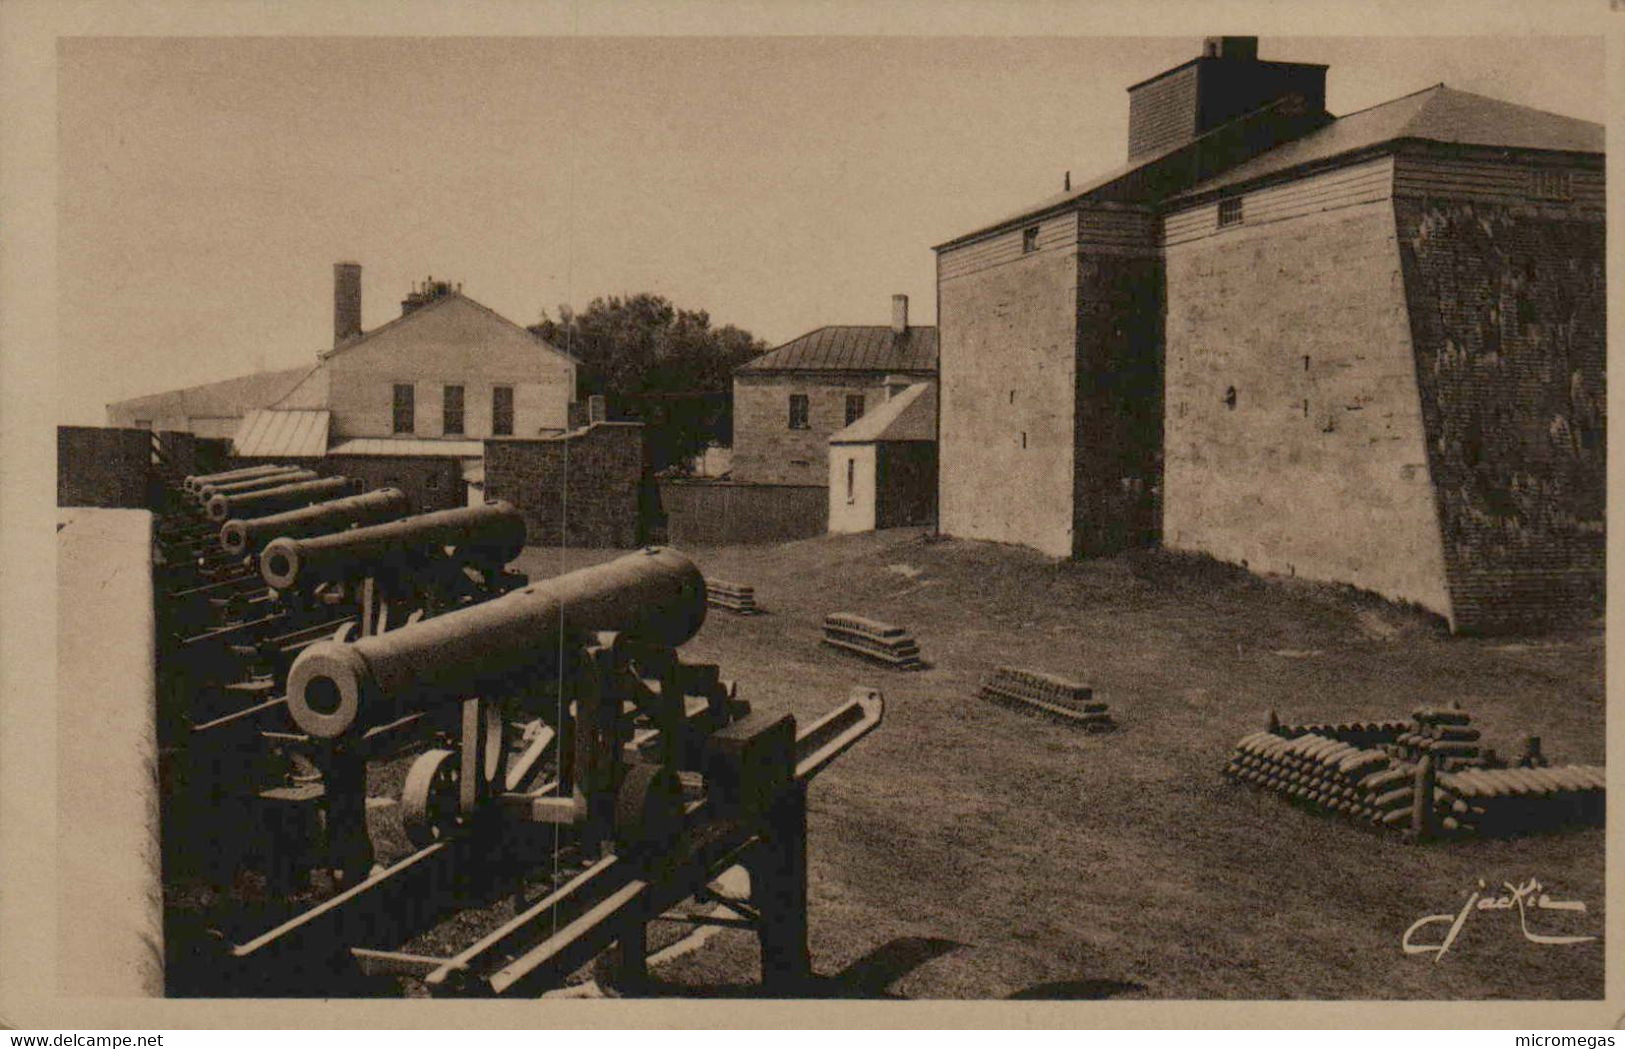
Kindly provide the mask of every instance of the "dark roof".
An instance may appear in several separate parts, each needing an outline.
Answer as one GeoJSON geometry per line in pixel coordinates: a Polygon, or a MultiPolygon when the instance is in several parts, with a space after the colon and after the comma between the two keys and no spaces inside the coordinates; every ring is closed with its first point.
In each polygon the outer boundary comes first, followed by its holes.
{"type": "MultiPolygon", "coordinates": [[[[1604,129],[1601,125],[1438,85],[1382,104],[1326,121],[1322,126],[1287,141],[1199,183],[1179,196],[1196,194],[1347,155],[1366,152],[1395,141],[1408,140],[1509,149],[1601,154],[1604,150],[1604,129]]],[[[1103,198],[1149,169],[1165,163],[1183,164],[1180,154],[1227,134],[1245,122],[1256,121],[1270,106],[1192,140],[1114,169],[1013,214],[937,245],[938,251],[1081,202],[1086,198],[1103,198]]]]}
{"type": "Polygon", "coordinates": [[[1401,140],[1510,149],[1603,154],[1605,133],[1602,125],[1439,85],[1341,117],[1319,130],[1268,151],[1194,187],[1189,193],[1198,194],[1401,140]]]}
{"type": "Polygon", "coordinates": [[[813,371],[935,372],[937,368],[937,329],[933,326],[911,326],[899,335],[888,325],[831,325],[809,332],[739,367],[737,372],[813,371]]]}

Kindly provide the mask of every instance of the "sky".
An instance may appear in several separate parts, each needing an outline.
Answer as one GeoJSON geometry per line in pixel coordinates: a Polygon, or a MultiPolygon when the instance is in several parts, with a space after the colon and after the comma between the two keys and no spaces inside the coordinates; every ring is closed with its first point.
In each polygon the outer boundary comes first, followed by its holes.
{"type": "MultiPolygon", "coordinates": [[[[1078,181],[1122,164],[1126,151],[1127,87],[1199,54],[1201,36],[1160,38],[696,37],[358,38],[64,38],[58,64],[58,422],[102,425],[107,401],[310,362],[332,342],[332,263],[349,259],[363,264],[363,326],[392,320],[415,280],[459,280],[468,295],[521,325],[601,296],[652,291],[777,344],[824,324],[888,323],[891,294],[909,294],[915,324],[934,320],[934,245],[1059,192],[1066,170],[1078,181]]],[[[1327,109],[1341,115],[1438,83],[1603,123],[1603,43],[1595,38],[1264,38],[1260,58],[1329,64],[1327,109]]]]}

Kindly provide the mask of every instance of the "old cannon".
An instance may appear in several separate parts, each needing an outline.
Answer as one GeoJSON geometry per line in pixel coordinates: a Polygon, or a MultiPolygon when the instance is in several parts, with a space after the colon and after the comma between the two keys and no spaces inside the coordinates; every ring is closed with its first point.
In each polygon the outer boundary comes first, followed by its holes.
{"type": "Polygon", "coordinates": [[[379,523],[401,517],[408,513],[409,503],[404,493],[395,488],[383,488],[361,494],[332,500],[259,518],[228,520],[220,529],[220,545],[227,554],[238,557],[255,555],[270,541],[280,538],[302,538],[336,532],[347,528],[379,523]]]}
{"type": "Polygon", "coordinates": [[[294,509],[359,491],[361,482],[340,476],[291,483],[237,494],[223,493],[213,495],[206,502],[206,512],[209,519],[220,524],[232,518],[255,518],[294,509]]]}
{"type": "Polygon", "coordinates": [[[641,553],[527,586],[498,599],[402,629],[344,644],[330,643],[314,646],[297,660],[289,676],[289,708],[297,724],[315,737],[328,738],[397,718],[410,708],[469,697],[518,669],[533,673],[555,671],[560,651],[588,642],[599,631],[615,631],[628,642],[674,649],[694,636],[705,620],[705,582],[692,563],[672,549],[651,548],[641,553]]]}
{"type": "Polygon", "coordinates": [[[182,491],[194,492],[203,485],[214,483],[226,483],[286,471],[290,467],[274,464],[264,464],[200,475],[188,475],[181,482],[182,491]]]}
{"type": "Polygon", "coordinates": [[[525,545],[526,530],[523,518],[508,502],[427,513],[379,524],[307,538],[280,537],[265,544],[260,557],[261,572],[267,583],[280,589],[356,578],[360,569],[372,569],[381,565],[414,566],[424,560],[443,557],[478,566],[502,566],[515,558],[525,545]]]}
{"type": "Polygon", "coordinates": [[[308,745],[326,756],[330,829],[363,819],[367,756],[416,736],[428,744],[411,762],[395,805],[413,852],[375,867],[341,893],[265,932],[231,943],[230,993],[333,993],[342,972],[413,977],[435,995],[526,995],[554,986],[615,942],[620,946],[618,980],[631,990],[644,978],[646,927],[689,898],[723,906],[761,938],[764,980],[791,992],[810,975],[807,935],[806,787],[812,777],[881,722],[880,694],[865,688],[799,733],[793,716],[753,714],[713,664],[687,663],[676,652],[705,622],[705,583],[696,566],[676,550],[652,548],[526,586],[497,598],[370,636],[313,644],[295,660],[287,684],[287,711],[308,745]],[[531,856],[543,897],[455,953],[424,954],[405,946],[478,892],[509,855],[531,856]],[[749,873],[749,897],[719,893],[717,878],[740,865],[749,873]]]}
{"type": "Polygon", "coordinates": [[[209,501],[215,494],[240,495],[275,487],[319,479],[320,474],[312,470],[290,467],[276,472],[227,482],[214,482],[202,485],[195,491],[198,504],[206,509],[209,501]]]}

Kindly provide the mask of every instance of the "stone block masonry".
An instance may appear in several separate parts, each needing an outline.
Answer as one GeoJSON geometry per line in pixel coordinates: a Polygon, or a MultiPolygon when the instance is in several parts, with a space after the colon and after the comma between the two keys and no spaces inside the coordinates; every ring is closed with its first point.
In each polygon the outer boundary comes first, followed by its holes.
{"type": "Polygon", "coordinates": [[[1604,226],[1601,217],[1493,202],[1413,198],[1396,200],[1397,226],[1431,472],[1443,543],[1445,576],[1458,630],[1483,634],[1527,629],[1600,614],[1605,588],[1606,439],[1604,226]]]}
{"type": "Polygon", "coordinates": [[[634,547],[646,540],[646,459],[641,423],[600,422],[556,437],[533,440],[492,439],[485,442],[485,497],[512,503],[524,516],[531,546],[634,547]]]}
{"type": "Polygon", "coordinates": [[[153,466],[153,433],[144,429],[59,426],[57,457],[58,484],[57,505],[62,507],[149,508],[155,495],[153,466]]]}

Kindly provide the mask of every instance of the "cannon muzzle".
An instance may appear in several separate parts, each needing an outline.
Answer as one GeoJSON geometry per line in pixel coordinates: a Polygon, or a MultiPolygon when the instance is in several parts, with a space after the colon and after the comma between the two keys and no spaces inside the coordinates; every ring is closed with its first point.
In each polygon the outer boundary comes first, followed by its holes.
{"type": "Polygon", "coordinates": [[[475,507],[460,508],[414,516],[346,531],[303,538],[279,536],[267,542],[260,556],[261,575],[270,586],[278,589],[340,581],[383,567],[402,567],[427,558],[448,556],[468,564],[498,568],[519,556],[527,536],[523,517],[506,501],[475,507]]]}
{"type": "Polygon", "coordinates": [[[511,686],[516,674],[544,674],[554,668],[567,646],[583,643],[596,631],[617,631],[640,643],[674,648],[697,634],[706,614],[705,585],[701,573],[687,557],[670,548],[651,547],[615,560],[535,583],[499,598],[348,643],[324,641],[307,648],[292,665],[287,684],[287,707],[300,729],[317,738],[334,738],[362,730],[437,704],[469,698],[511,686]]]}
{"type": "Polygon", "coordinates": [[[356,525],[368,525],[404,516],[409,510],[408,498],[397,488],[384,488],[357,495],[314,504],[310,506],[258,518],[234,519],[226,522],[221,531],[221,545],[226,553],[239,557],[255,553],[270,541],[282,537],[300,538],[340,531],[356,525]]]}
{"type": "Polygon", "coordinates": [[[204,485],[215,483],[226,483],[286,471],[288,466],[270,464],[238,468],[209,474],[186,476],[181,483],[184,491],[195,492],[204,485]]]}
{"type": "Polygon", "coordinates": [[[318,479],[320,475],[310,469],[288,468],[275,473],[262,475],[257,477],[229,482],[205,484],[199,487],[196,493],[198,503],[205,507],[215,494],[238,495],[284,485],[318,479]]]}
{"type": "Polygon", "coordinates": [[[217,494],[207,501],[207,515],[211,521],[222,522],[232,518],[258,518],[354,493],[359,487],[359,482],[345,477],[328,477],[238,494],[217,494]]]}

